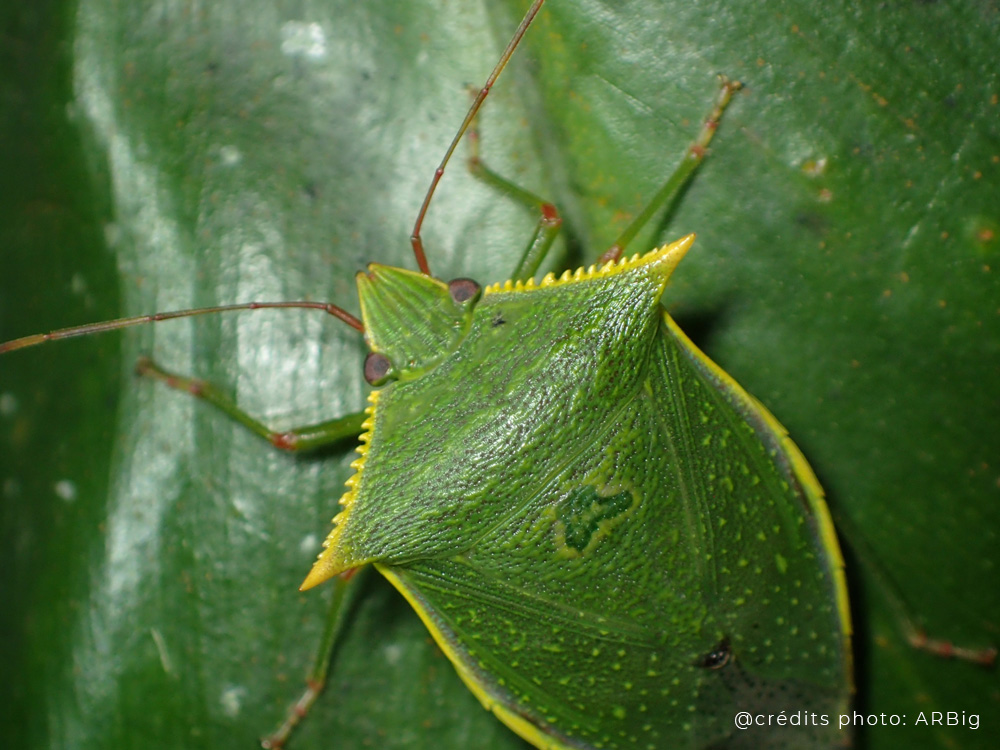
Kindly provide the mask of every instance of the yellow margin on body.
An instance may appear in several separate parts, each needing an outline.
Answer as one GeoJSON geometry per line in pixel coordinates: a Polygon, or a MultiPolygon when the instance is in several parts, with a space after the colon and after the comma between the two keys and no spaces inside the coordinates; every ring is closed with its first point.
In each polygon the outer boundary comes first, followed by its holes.
{"type": "Polygon", "coordinates": [[[477,680],[474,674],[467,666],[458,652],[443,635],[428,611],[419,600],[414,597],[392,568],[375,563],[375,568],[401,593],[423,622],[432,636],[437,645],[453,665],[462,681],[486,709],[492,712],[503,723],[522,738],[540,750],[572,750],[571,747],[544,733],[539,727],[513,711],[490,695],[477,680]]]}
{"type": "Polygon", "coordinates": [[[802,486],[808,504],[817,522],[823,549],[826,553],[832,568],[837,609],[844,635],[844,650],[846,671],[853,691],[853,661],[851,649],[852,627],[844,563],[834,524],[825,499],[825,494],[813,470],[800,450],[789,436],[788,432],[763,404],[750,394],[735,380],[697,347],[668,314],[664,312],[664,318],[670,331],[718,378],[729,387],[739,400],[743,402],[749,410],[761,417],[766,425],[778,439],[779,446],[789,458],[792,471],[802,486]]]}
{"type": "Polygon", "coordinates": [[[345,522],[350,514],[356,495],[357,488],[362,476],[376,419],[375,417],[380,390],[373,390],[369,395],[369,405],[365,410],[366,418],[362,424],[362,430],[356,450],[359,455],[349,466],[355,471],[345,483],[348,489],[339,500],[339,505],[343,507],[332,520],[334,527],[329,534],[323,544],[324,549],[300,587],[303,591],[313,587],[354,566],[344,566],[337,542],[345,522]]]}
{"type": "Polygon", "coordinates": [[[671,259],[675,267],[694,243],[695,234],[689,234],[680,239],[651,251],[643,255],[636,254],[629,258],[624,257],[616,261],[610,261],[599,267],[595,264],[586,268],[580,267],[574,271],[566,270],[558,277],[550,272],[540,281],[536,283],[532,277],[526,281],[517,280],[491,284],[484,289],[484,294],[529,291],[583,281],[605,278],[658,262],[665,259],[671,259]]]}

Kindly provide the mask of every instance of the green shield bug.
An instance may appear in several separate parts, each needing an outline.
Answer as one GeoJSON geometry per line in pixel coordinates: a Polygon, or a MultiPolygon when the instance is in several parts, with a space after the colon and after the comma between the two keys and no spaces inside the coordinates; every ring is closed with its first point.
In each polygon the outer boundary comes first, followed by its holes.
{"type": "MultiPolygon", "coordinates": [[[[615,519],[619,517],[611,514],[616,508],[621,508],[625,498],[621,492],[609,493],[609,497],[605,497],[595,489],[597,500],[590,496],[570,493],[566,493],[567,503],[571,509],[576,509],[576,516],[571,513],[558,516],[554,519],[555,524],[562,523],[563,528],[561,532],[556,528],[555,534],[561,554],[560,560],[567,561],[583,558],[595,551],[608,547],[616,538],[616,529],[628,528],[624,525],[631,516],[626,514],[626,520],[615,523],[615,519]],[[603,500],[608,500],[608,515],[594,516],[595,503],[598,508],[603,505],[603,500]],[[597,525],[597,531],[588,531],[588,523],[573,523],[574,518],[592,522],[597,525]],[[586,539],[589,532],[591,539],[598,537],[593,548],[587,549],[590,543],[586,539]],[[575,558],[570,550],[574,550],[578,553],[575,558]],[[591,501],[588,507],[587,500],[591,501]]],[[[719,679],[723,681],[742,660],[731,660],[731,655],[735,653],[733,643],[726,643],[725,638],[711,643],[707,651],[699,653],[697,657],[685,665],[688,671],[704,670],[708,674],[718,674],[724,676],[719,679]]],[[[178,650],[169,637],[163,637],[162,628],[156,628],[155,634],[152,630],[143,633],[147,646],[159,660],[164,672],[170,674],[175,674],[183,668],[180,664],[184,658],[183,649],[179,655],[178,650]]],[[[206,473],[204,477],[206,485],[210,480],[216,482],[231,490],[232,486],[239,484],[239,478],[234,476],[225,477],[206,473]]],[[[183,359],[179,361],[172,357],[168,358],[157,352],[157,358],[176,369],[185,371],[189,369],[183,359]]],[[[220,152],[220,159],[225,160],[231,158],[235,158],[230,151],[220,152]]],[[[378,254],[366,247],[361,250],[367,255],[378,258],[378,254]]],[[[255,520],[246,516],[248,531],[255,531],[256,527],[248,521],[255,520]]],[[[609,721],[616,718],[615,711],[627,708],[615,705],[609,721]]],[[[211,430],[220,428],[205,427],[205,422],[201,422],[198,430],[211,430]]],[[[166,554],[177,554],[178,558],[183,556],[183,550],[178,554],[175,550],[167,549],[166,554]]],[[[431,248],[431,261],[434,265],[436,248],[431,248]]],[[[239,699],[238,689],[231,695],[234,701],[239,699]]],[[[204,370],[193,366],[192,371],[202,374],[204,370]]],[[[708,709],[709,716],[716,710],[720,711],[717,707],[708,709]]],[[[506,319],[503,325],[497,326],[501,331],[506,324],[506,319]]],[[[504,278],[501,274],[488,278],[504,278]]],[[[177,585],[183,588],[185,582],[181,581],[177,585]]],[[[246,608],[247,604],[241,602],[239,606],[246,608]]],[[[738,687],[740,677],[733,683],[738,687]]],[[[217,415],[214,415],[207,420],[217,419],[217,415]]],[[[210,521],[206,519],[201,522],[207,525],[210,521]]],[[[216,374],[216,377],[224,377],[224,374],[216,374]]],[[[306,474],[312,466],[306,466],[306,474]]],[[[239,509],[239,505],[235,504],[231,507],[239,509]]],[[[308,40],[308,29],[304,32],[308,40]]],[[[272,540],[262,541],[265,545],[272,540]]],[[[334,699],[332,703],[337,704],[338,699],[334,699]]],[[[546,736],[556,736],[551,732],[546,736]]],[[[333,410],[332,415],[336,414],[338,410],[333,410]]],[[[188,500],[187,503],[194,503],[194,500],[188,500]]],[[[375,473],[371,473],[367,476],[372,477],[375,473]]],[[[181,543],[176,547],[184,547],[181,543]]],[[[250,637],[247,633],[242,637],[250,637]]],[[[222,323],[223,327],[230,324],[222,323]]],[[[751,678],[744,676],[747,681],[751,678]]],[[[704,90],[708,90],[707,83],[704,90]]],[[[202,578],[209,578],[206,574],[202,578]]],[[[424,178],[422,173],[419,178],[424,178]]],[[[211,201],[206,201],[209,206],[211,201]]],[[[164,439],[161,434],[160,440],[164,439]]],[[[236,684],[237,689],[241,686],[236,684]]],[[[625,513],[629,512],[627,507],[625,513]]],[[[242,513],[242,509],[237,512],[242,513]]],[[[244,717],[244,722],[248,720],[244,717]]],[[[203,574],[207,572],[202,570],[203,574]]]]}

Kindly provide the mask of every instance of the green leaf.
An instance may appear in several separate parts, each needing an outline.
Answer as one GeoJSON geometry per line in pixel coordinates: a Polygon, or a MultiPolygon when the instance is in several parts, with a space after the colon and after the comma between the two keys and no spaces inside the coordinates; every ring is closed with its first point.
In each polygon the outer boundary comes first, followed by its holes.
{"type": "MultiPolygon", "coordinates": [[[[717,71],[745,80],[701,171],[667,229],[641,235],[630,251],[694,230],[700,237],[664,297],[684,328],[788,427],[861,542],[846,538],[857,634],[859,711],[902,715],[907,727],[868,728],[862,747],[988,747],[999,691],[997,673],[915,652],[904,644],[872,565],[881,565],[931,634],[980,647],[1000,641],[998,563],[1000,419],[1000,130],[996,8],[958,3],[880,5],[551,1],[483,111],[483,156],[495,169],[558,203],[567,220],[566,243],[552,262],[590,263],[679,160],[715,94],[717,71]],[[920,710],[978,714],[984,726],[914,726],[920,710]]],[[[324,299],[358,312],[352,275],[370,260],[413,267],[407,238],[428,182],[469,102],[463,86],[483,82],[526,3],[220,1],[208,5],[54,1],[0,9],[4,41],[0,48],[0,339],[126,314],[253,299],[324,299]]],[[[286,457],[191,399],[129,375],[139,353],[223,385],[248,411],[281,428],[332,417],[363,406],[362,344],[355,332],[313,313],[259,312],[161,325],[8,354],[0,358],[0,493],[4,586],[0,727],[13,747],[248,747],[278,721],[297,693],[323,623],[324,594],[296,590],[329,527],[354,452],[286,457]]],[[[337,657],[329,687],[294,740],[298,747],[523,747],[469,695],[401,598],[374,577],[337,657]]],[[[470,177],[458,159],[451,166],[428,216],[424,240],[436,275],[505,279],[530,234],[534,216],[470,177]]]]}

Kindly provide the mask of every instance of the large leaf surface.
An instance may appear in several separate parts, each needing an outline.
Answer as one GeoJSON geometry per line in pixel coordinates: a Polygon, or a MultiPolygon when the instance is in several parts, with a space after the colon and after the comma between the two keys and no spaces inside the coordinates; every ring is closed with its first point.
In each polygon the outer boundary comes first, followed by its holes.
{"type": "MultiPolygon", "coordinates": [[[[700,239],[668,291],[668,305],[705,348],[789,427],[856,536],[847,539],[858,642],[859,710],[903,716],[907,727],[869,728],[859,738],[866,747],[989,747],[1000,690],[996,673],[915,653],[903,643],[872,564],[879,564],[932,634],[980,646],[1000,640],[1000,592],[996,586],[1000,393],[1000,127],[996,7],[986,4],[843,5],[553,1],[485,109],[483,155],[499,170],[559,203],[567,218],[567,242],[553,262],[588,262],[608,244],[680,157],[714,94],[716,71],[745,80],[708,160],[667,230],[644,234],[632,250],[693,230],[700,239]],[[979,714],[983,727],[914,726],[920,710],[979,714]]],[[[433,169],[468,104],[463,86],[483,81],[524,3],[374,2],[58,3],[3,9],[0,339],[121,314],[252,299],[329,299],[356,310],[352,276],[368,259],[411,266],[407,235],[433,169]]],[[[139,352],[221,383],[249,411],[285,428],[361,408],[361,343],[352,331],[305,313],[257,313],[170,324],[6,355],[0,362],[3,555],[3,735],[16,747],[248,747],[277,721],[297,691],[322,624],[324,594],[295,591],[333,514],[352,451],[285,457],[192,400],[129,376],[139,352]]],[[[520,747],[521,743],[475,703],[400,598],[374,578],[339,653],[330,687],[296,739],[299,747],[520,747]]],[[[456,161],[432,207],[425,238],[436,274],[501,280],[530,232],[531,215],[472,179],[456,161]]]]}

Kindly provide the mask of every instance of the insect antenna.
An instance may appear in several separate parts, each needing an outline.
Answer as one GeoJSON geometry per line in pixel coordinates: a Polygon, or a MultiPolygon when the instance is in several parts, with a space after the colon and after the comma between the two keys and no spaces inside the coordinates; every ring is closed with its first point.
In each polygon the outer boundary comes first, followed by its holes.
{"type": "MultiPolygon", "coordinates": [[[[272,309],[318,309],[334,316],[364,334],[364,324],[357,318],[339,307],[330,303],[302,301],[282,302],[253,302],[173,311],[109,320],[35,334],[0,343],[0,354],[56,340],[88,335],[172,319],[243,310],[272,309]]],[[[431,276],[420,232],[432,198],[450,159],[515,50],[543,4],[545,0],[535,0],[521,21],[482,88],[478,92],[460,127],[435,172],[416,219],[411,235],[411,242],[418,267],[426,275],[431,276]]]]}
{"type": "Polygon", "coordinates": [[[56,330],[46,333],[35,334],[0,343],[0,354],[15,350],[34,346],[50,341],[95,334],[140,325],[193,316],[244,310],[273,309],[314,309],[321,310],[339,319],[364,334],[364,327],[361,321],[343,309],[330,303],[303,301],[285,301],[283,302],[252,302],[166,312],[109,320],[56,330]]]}
{"type": "Polygon", "coordinates": [[[462,123],[435,172],[416,219],[410,238],[418,268],[425,275],[431,275],[420,232],[431,201],[448,163],[459,143],[477,114],[497,79],[505,67],[545,0],[536,0],[525,15],[485,83],[476,96],[462,123]]]}

